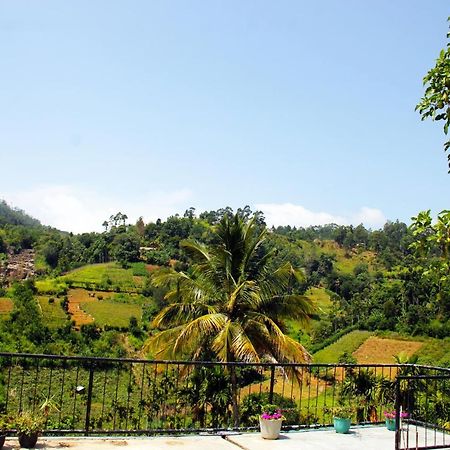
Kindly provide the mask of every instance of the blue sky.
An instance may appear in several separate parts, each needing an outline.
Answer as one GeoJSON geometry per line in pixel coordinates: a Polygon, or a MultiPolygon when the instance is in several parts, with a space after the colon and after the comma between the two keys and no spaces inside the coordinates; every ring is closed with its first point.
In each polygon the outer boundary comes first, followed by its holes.
{"type": "Polygon", "coordinates": [[[422,78],[446,43],[448,1],[389,0],[367,1],[162,1],[0,1],[0,197],[47,223],[72,232],[99,229],[104,219],[120,210],[134,220],[141,214],[146,221],[178,213],[193,205],[199,211],[229,206],[235,208],[247,205],[263,210],[270,224],[308,225],[330,222],[364,224],[375,229],[387,219],[407,221],[420,210],[431,208],[435,213],[448,207],[450,179],[443,150],[444,135],[440,123],[422,122],[414,108],[423,93],[422,78]]]}

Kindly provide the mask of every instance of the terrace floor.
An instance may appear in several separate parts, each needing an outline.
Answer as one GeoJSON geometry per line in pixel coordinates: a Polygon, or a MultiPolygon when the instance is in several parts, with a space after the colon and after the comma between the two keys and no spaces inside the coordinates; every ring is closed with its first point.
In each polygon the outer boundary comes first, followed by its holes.
{"type": "MultiPolygon", "coordinates": [[[[170,436],[124,438],[116,437],[40,437],[36,449],[56,449],[69,448],[73,450],[110,450],[125,447],[130,450],[196,450],[362,450],[394,450],[394,433],[382,426],[368,426],[364,427],[353,427],[349,434],[338,434],[332,429],[324,429],[284,432],[277,441],[269,441],[262,439],[258,432],[237,434],[228,434],[224,436],[198,435],[181,436],[177,437],[170,436]]],[[[16,438],[8,438],[2,450],[18,449],[19,445],[16,438]]]]}

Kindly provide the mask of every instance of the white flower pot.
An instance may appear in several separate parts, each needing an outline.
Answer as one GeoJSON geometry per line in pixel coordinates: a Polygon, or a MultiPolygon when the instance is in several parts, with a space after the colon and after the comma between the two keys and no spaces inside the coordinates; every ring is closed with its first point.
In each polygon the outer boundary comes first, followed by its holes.
{"type": "Polygon", "coordinates": [[[272,440],[278,439],[281,429],[283,419],[277,419],[271,420],[261,419],[260,417],[260,426],[261,434],[262,438],[272,440]]]}

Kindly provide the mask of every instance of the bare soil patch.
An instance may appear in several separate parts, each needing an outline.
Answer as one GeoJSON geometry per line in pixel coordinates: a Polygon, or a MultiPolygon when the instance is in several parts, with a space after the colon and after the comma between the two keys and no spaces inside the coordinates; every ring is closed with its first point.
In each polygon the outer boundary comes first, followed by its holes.
{"type": "Polygon", "coordinates": [[[0,297],[0,314],[9,314],[13,309],[13,301],[9,298],[4,297],[0,297]]]}
{"type": "Polygon", "coordinates": [[[404,352],[409,357],[416,353],[421,348],[423,344],[422,342],[391,339],[385,339],[372,336],[367,339],[353,354],[359,364],[391,364],[395,363],[394,356],[404,352]]]}

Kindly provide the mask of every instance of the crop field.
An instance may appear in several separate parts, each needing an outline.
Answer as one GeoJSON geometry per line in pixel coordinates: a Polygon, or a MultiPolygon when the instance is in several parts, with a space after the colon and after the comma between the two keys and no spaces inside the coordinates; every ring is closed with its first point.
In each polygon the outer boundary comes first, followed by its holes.
{"type": "Polygon", "coordinates": [[[67,315],[61,306],[61,299],[57,298],[53,298],[53,301],[50,301],[50,298],[46,296],[39,296],[38,299],[42,314],[44,324],[50,328],[57,328],[63,325],[68,319],[67,315]]]}
{"type": "Polygon", "coordinates": [[[382,363],[386,364],[395,363],[395,356],[402,353],[408,356],[411,356],[419,351],[423,345],[423,342],[406,340],[388,339],[372,336],[365,340],[362,344],[353,354],[359,364],[363,364],[382,363]]]}
{"type": "Polygon", "coordinates": [[[62,280],[58,278],[47,278],[47,279],[35,281],[35,285],[40,295],[54,295],[62,293],[67,289],[66,283],[62,280]]]}
{"type": "Polygon", "coordinates": [[[139,322],[142,317],[142,306],[137,304],[132,304],[120,303],[106,300],[102,301],[97,301],[81,303],[81,308],[93,318],[95,323],[100,326],[128,327],[130,318],[134,316],[139,322]]]}
{"type": "Polygon", "coordinates": [[[355,330],[343,336],[337,341],[314,354],[313,357],[314,362],[319,363],[336,363],[341,355],[345,352],[351,354],[357,350],[373,333],[366,331],[355,330]]]}
{"type": "Polygon", "coordinates": [[[76,269],[60,278],[68,284],[79,287],[85,287],[90,286],[96,288],[100,288],[103,290],[111,290],[135,292],[138,288],[142,286],[144,277],[136,275],[134,273],[143,273],[140,266],[133,267],[126,269],[122,268],[115,263],[105,263],[88,265],[76,269]]]}
{"type": "Polygon", "coordinates": [[[142,304],[145,302],[142,296],[134,294],[97,291],[89,291],[79,288],[69,290],[68,294],[69,306],[69,312],[77,327],[94,322],[99,326],[128,327],[130,318],[134,316],[139,322],[142,317],[142,304]]]}
{"type": "Polygon", "coordinates": [[[0,297],[0,319],[8,317],[10,312],[13,310],[13,302],[10,298],[4,297],[0,297]]]}

